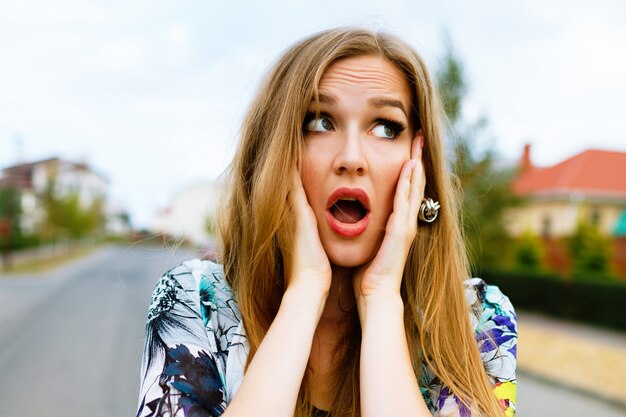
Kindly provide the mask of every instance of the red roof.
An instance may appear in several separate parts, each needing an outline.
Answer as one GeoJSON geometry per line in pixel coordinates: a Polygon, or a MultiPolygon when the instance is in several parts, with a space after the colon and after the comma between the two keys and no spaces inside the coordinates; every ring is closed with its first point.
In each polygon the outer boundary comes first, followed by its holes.
{"type": "Polygon", "coordinates": [[[587,150],[551,167],[543,168],[530,167],[522,171],[513,185],[514,191],[522,195],[553,194],[570,194],[574,192],[600,196],[626,198],[626,152],[621,152],[597,150],[587,150]]]}

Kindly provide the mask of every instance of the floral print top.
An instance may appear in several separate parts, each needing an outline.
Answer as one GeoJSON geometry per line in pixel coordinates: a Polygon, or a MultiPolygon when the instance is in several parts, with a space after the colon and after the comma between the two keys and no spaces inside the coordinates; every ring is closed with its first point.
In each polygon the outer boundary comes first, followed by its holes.
{"type": "MultiPolygon", "coordinates": [[[[160,279],[153,293],[146,328],[146,340],[142,362],[140,396],[137,417],[212,417],[221,415],[236,393],[243,379],[243,371],[249,349],[236,300],[231,289],[224,278],[221,266],[210,261],[190,260],[172,269],[160,279]]],[[[508,417],[513,417],[515,412],[516,392],[515,366],[516,362],[517,322],[514,310],[509,300],[496,287],[486,285],[484,281],[476,278],[465,281],[466,295],[476,339],[486,371],[493,384],[495,394],[508,417]]],[[[472,417],[470,413],[425,364],[419,383],[422,395],[433,416],[449,416],[472,417]]]]}

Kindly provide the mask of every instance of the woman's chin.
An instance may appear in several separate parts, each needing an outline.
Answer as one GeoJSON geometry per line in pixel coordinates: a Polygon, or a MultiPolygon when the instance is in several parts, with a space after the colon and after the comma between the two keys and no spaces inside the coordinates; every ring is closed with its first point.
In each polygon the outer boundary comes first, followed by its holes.
{"type": "Polygon", "coordinates": [[[351,268],[359,267],[374,259],[381,245],[383,238],[382,233],[373,233],[367,231],[359,237],[350,239],[340,238],[332,233],[321,233],[321,242],[331,265],[338,267],[351,268]]]}
{"type": "Polygon", "coordinates": [[[356,251],[350,250],[343,250],[341,251],[327,251],[327,255],[332,266],[346,268],[354,268],[362,266],[374,258],[374,250],[369,251],[361,250],[356,251]]]}

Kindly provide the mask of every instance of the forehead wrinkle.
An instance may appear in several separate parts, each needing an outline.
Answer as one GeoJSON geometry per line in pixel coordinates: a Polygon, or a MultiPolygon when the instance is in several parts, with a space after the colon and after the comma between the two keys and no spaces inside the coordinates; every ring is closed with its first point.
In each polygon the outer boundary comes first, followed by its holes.
{"type": "MultiPolygon", "coordinates": [[[[325,78],[336,78],[343,79],[348,82],[360,83],[366,80],[370,80],[383,82],[390,80],[389,73],[385,69],[363,63],[360,64],[357,71],[354,66],[346,68],[341,66],[346,65],[346,62],[340,61],[331,66],[323,76],[322,75],[321,83],[323,83],[325,78]]],[[[389,64],[393,69],[397,71],[392,78],[397,79],[393,81],[405,80],[399,71],[391,64],[389,64]]]]}
{"type": "Polygon", "coordinates": [[[377,107],[398,107],[408,119],[409,115],[407,104],[412,105],[412,103],[404,103],[405,99],[411,96],[408,81],[396,67],[381,68],[362,62],[358,69],[344,61],[338,61],[329,68],[320,81],[318,88],[319,94],[319,102],[331,105],[337,104],[337,98],[330,92],[339,85],[350,87],[362,85],[366,83],[373,96],[367,102],[377,107]],[[396,70],[389,73],[390,68],[396,70]]]}

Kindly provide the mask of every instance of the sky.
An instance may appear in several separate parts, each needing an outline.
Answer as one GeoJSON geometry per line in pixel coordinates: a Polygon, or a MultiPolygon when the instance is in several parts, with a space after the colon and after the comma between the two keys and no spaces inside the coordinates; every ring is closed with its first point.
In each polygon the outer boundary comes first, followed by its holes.
{"type": "Polygon", "coordinates": [[[242,117],[263,76],[285,48],[305,36],[330,27],[353,25],[394,33],[416,48],[434,73],[444,53],[447,35],[463,65],[469,89],[462,117],[469,122],[484,116],[488,122],[486,136],[504,161],[517,161],[526,142],[531,144],[534,163],[549,166],[589,148],[626,151],[625,109],[626,81],[626,3],[622,0],[571,1],[455,0],[438,2],[388,0],[294,1],[127,0],[0,0],[0,167],[55,156],[88,163],[109,180],[111,203],[129,210],[135,226],[149,227],[156,213],[166,207],[178,190],[217,178],[233,157],[242,117]]]}

